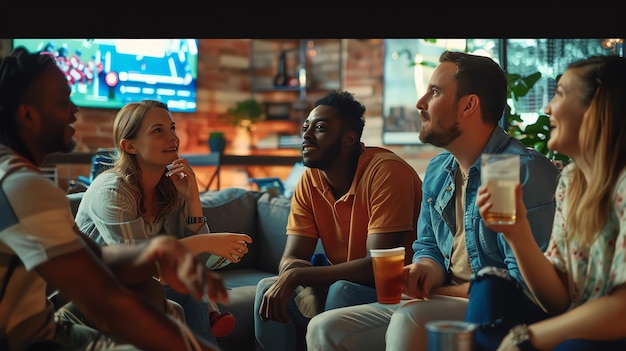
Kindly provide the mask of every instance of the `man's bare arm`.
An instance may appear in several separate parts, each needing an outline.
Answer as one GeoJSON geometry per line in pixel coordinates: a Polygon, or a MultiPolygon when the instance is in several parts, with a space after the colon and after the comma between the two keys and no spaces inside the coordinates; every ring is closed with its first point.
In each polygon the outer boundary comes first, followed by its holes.
{"type": "MultiPolygon", "coordinates": [[[[314,251],[317,240],[309,238],[289,235],[287,241],[284,254],[281,260],[280,269],[281,274],[287,270],[296,269],[295,271],[289,273],[298,285],[312,286],[317,285],[329,285],[338,280],[348,280],[352,282],[374,287],[374,282],[372,264],[369,255],[363,258],[329,266],[324,266],[312,267],[309,260],[314,251]]],[[[383,234],[375,234],[369,235],[367,244],[368,250],[371,248],[390,248],[400,246],[404,246],[404,238],[407,233],[385,233],[383,234]]]]}

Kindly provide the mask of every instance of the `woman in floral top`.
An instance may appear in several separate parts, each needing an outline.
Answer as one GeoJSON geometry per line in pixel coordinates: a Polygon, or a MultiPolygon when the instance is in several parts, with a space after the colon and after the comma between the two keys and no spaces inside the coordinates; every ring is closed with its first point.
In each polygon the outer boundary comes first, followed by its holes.
{"type": "MultiPolygon", "coordinates": [[[[497,351],[528,350],[626,350],[626,252],[626,58],[615,56],[597,56],[571,63],[558,81],[555,94],[544,112],[550,116],[550,136],[548,148],[569,156],[573,162],[565,167],[555,194],[557,205],[550,244],[544,254],[532,238],[521,194],[521,187],[517,188],[517,222],[512,225],[490,225],[492,229],[502,233],[513,250],[526,283],[534,298],[551,317],[538,321],[522,321],[508,332],[497,347],[497,351]]],[[[490,195],[485,187],[480,187],[477,203],[483,216],[491,208],[490,195]]],[[[518,303],[509,299],[509,305],[518,303]]]]}

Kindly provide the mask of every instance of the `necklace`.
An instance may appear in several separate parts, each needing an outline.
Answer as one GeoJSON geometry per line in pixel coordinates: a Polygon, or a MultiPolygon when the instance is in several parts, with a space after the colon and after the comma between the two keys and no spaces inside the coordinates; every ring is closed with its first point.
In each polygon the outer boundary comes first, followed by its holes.
{"type": "Polygon", "coordinates": [[[463,172],[459,172],[461,173],[463,183],[465,183],[467,179],[467,175],[463,174],[463,172]]]}

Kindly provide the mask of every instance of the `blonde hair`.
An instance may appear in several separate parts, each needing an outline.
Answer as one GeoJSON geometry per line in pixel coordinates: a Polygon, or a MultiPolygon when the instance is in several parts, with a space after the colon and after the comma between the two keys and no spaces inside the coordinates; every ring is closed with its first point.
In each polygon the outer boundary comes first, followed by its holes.
{"type": "Polygon", "coordinates": [[[579,137],[580,149],[591,173],[585,178],[581,170],[574,165],[566,171],[571,178],[567,190],[567,211],[566,220],[569,239],[576,239],[582,244],[591,245],[607,223],[610,214],[612,202],[611,198],[619,176],[626,164],[626,58],[614,56],[595,56],[571,64],[568,69],[579,77],[582,83],[581,101],[588,107],[583,117],[579,137]]]}
{"type": "MultiPolygon", "coordinates": [[[[112,171],[118,174],[124,181],[130,185],[133,192],[137,196],[138,213],[146,213],[143,203],[144,190],[141,187],[139,181],[141,174],[141,170],[137,161],[136,155],[125,152],[120,146],[123,139],[134,140],[137,135],[146,112],[152,108],[162,108],[169,112],[167,105],[159,101],[153,100],[144,100],[140,102],[129,103],[122,107],[115,117],[113,125],[113,136],[116,147],[118,151],[112,171]]],[[[170,212],[179,205],[179,199],[177,191],[172,183],[165,175],[166,170],[165,168],[163,174],[157,185],[157,193],[158,207],[157,218],[170,212]]]]}

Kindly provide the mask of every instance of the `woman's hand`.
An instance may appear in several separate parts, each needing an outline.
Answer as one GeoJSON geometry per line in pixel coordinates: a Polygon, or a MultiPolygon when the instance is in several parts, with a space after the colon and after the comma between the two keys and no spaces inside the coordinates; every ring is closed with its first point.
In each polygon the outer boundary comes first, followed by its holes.
{"type": "Polygon", "coordinates": [[[168,165],[168,171],[164,174],[170,178],[178,192],[182,194],[186,197],[193,196],[198,196],[199,192],[195,173],[187,160],[183,158],[179,158],[168,165]]]}
{"type": "Polygon", "coordinates": [[[229,260],[233,263],[238,263],[249,250],[247,244],[252,243],[252,239],[248,234],[228,233],[212,233],[208,234],[201,234],[201,235],[210,237],[210,246],[206,247],[206,251],[212,254],[227,258],[229,260]]]}
{"type": "Polygon", "coordinates": [[[511,333],[508,333],[503,339],[497,349],[497,351],[519,351],[519,349],[513,342],[511,333]]]}
{"type": "MultiPolygon", "coordinates": [[[[511,233],[518,232],[522,222],[527,220],[526,216],[527,212],[525,205],[523,201],[522,190],[521,184],[518,184],[515,189],[516,207],[516,222],[510,225],[506,224],[505,225],[491,224],[484,222],[487,227],[496,232],[501,232],[507,238],[511,233]]],[[[485,218],[492,207],[491,194],[486,186],[482,185],[478,188],[478,195],[476,199],[476,205],[478,206],[481,217],[485,218]]]]}

